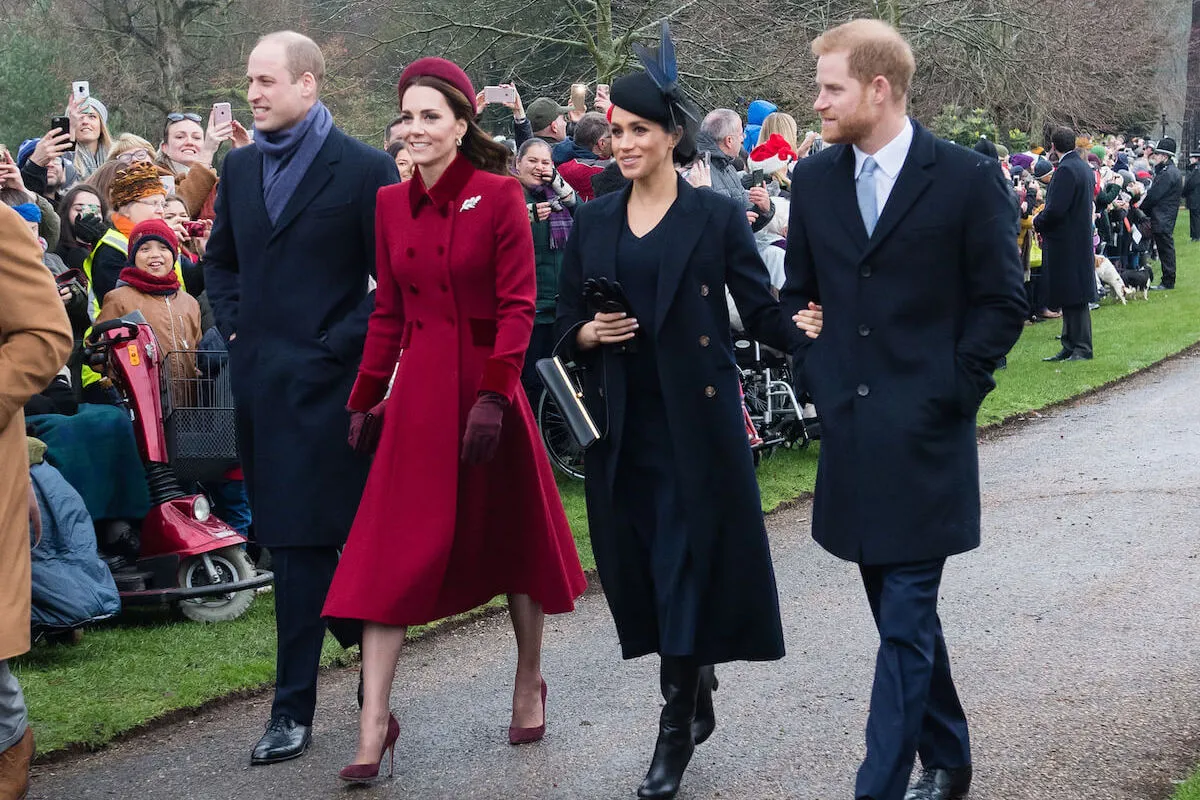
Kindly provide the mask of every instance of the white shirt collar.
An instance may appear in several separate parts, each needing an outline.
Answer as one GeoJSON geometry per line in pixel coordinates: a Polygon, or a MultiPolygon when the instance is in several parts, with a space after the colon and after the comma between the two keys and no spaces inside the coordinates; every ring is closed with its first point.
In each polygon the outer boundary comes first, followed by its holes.
{"type": "Polygon", "coordinates": [[[878,168],[890,179],[894,180],[902,168],[914,137],[914,129],[910,118],[906,116],[904,126],[898,135],[872,155],[863,152],[854,144],[855,164],[854,178],[858,178],[865,160],[870,155],[875,161],[878,168]]]}

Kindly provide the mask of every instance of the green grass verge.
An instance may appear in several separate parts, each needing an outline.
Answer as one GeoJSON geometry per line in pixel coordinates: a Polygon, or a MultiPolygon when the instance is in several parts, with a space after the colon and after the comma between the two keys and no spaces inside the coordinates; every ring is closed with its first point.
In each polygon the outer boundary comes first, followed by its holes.
{"type": "Polygon", "coordinates": [[[1172,800],[1200,800],[1200,768],[1196,773],[1189,779],[1177,787],[1175,792],[1172,796],[1172,800]]]}
{"type": "MultiPolygon", "coordinates": [[[[76,745],[95,747],[147,721],[179,709],[192,708],[219,697],[269,684],[274,670],[274,620],[270,595],[258,599],[243,619],[209,626],[183,621],[165,613],[140,612],[123,615],[118,622],[88,631],[79,646],[40,645],[13,665],[24,688],[41,753],[76,745]]],[[[1093,361],[1046,365],[1040,358],[1057,352],[1059,325],[1050,322],[1028,327],[1010,355],[1008,368],[997,375],[998,386],[981,408],[979,422],[984,426],[1059,402],[1117,380],[1200,341],[1200,247],[1189,244],[1185,215],[1176,236],[1179,249],[1180,289],[1152,294],[1147,302],[1138,298],[1125,307],[1108,303],[1092,316],[1097,355],[1093,361]]],[[[812,489],[816,470],[816,446],[802,451],[779,451],[758,470],[765,512],[812,489]]],[[[588,537],[582,484],[562,478],[559,485],[585,570],[595,568],[588,537]]],[[[348,663],[352,658],[328,639],[322,658],[325,665],[348,663]]],[[[1175,800],[1200,800],[1200,779],[1193,779],[1190,790],[1182,788],[1175,800]]]]}

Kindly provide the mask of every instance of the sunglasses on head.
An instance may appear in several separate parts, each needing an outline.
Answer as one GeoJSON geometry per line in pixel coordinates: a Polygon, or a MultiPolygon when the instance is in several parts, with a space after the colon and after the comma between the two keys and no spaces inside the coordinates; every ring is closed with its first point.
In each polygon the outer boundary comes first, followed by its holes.
{"type": "Polygon", "coordinates": [[[202,123],[202,119],[198,114],[190,112],[175,112],[167,114],[166,118],[169,123],[175,123],[188,120],[198,123],[202,123]]]}

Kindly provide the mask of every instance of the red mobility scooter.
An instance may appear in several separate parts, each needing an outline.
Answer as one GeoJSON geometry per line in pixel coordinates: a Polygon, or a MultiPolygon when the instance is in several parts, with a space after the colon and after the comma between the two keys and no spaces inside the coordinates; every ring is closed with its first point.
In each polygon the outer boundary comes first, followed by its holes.
{"type": "Polygon", "coordinates": [[[203,357],[224,362],[227,354],[214,352],[162,353],[151,327],[139,311],[95,326],[86,339],[87,362],[101,366],[127,404],[146,471],[152,508],[140,525],[140,546],[132,582],[122,574],[120,597],[124,605],[176,605],[187,618],[207,622],[231,620],[246,612],[258,588],[272,583],[273,573],[257,569],[244,549],[247,539],[213,515],[209,501],[203,494],[188,494],[180,481],[216,480],[237,460],[234,414],[227,367],[212,377],[193,377],[173,368],[173,360],[186,354],[188,365],[203,357]]]}

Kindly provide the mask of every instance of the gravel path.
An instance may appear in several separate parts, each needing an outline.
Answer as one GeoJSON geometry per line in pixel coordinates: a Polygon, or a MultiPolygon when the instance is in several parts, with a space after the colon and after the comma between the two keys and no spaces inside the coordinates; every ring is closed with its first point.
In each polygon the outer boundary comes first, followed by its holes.
{"type": "MultiPolygon", "coordinates": [[[[1200,756],[1200,358],[1177,359],[1111,391],[991,437],[981,447],[984,502],[984,547],[947,565],[941,610],[961,695],[972,723],[976,772],[974,800],[1162,800],[1200,756]]],[[[488,618],[411,646],[403,653],[393,702],[402,726],[395,779],[346,795],[334,772],[354,756],[356,672],[342,671],[325,675],[313,747],[303,760],[251,770],[247,758],[269,709],[269,696],[232,701],[93,754],[38,767],[31,798],[329,798],[631,798],[652,752],[659,703],[655,660],[621,662],[603,597],[593,590],[573,614],[549,619],[544,670],[550,687],[548,737],[538,745],[511,749],[505,741],[515,652],[506,616],[488,618]]],[[[769,518],[789,653],[783,663],[724,667],[717,699],[718,731],[697,753],[679,798],[849,798],[861,751],[876,638],[855,569],[820,551],[808,536],[809,507],[806,503],[769,518]]]]}

